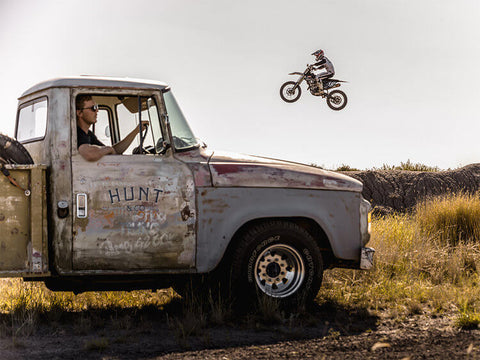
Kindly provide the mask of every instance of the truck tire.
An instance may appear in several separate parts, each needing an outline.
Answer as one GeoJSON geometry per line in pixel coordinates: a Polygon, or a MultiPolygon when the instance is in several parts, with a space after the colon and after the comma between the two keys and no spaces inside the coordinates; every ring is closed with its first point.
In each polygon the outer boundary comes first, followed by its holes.
{"type": "Polygon", "coordinates": [[[314,238],[306,230],[294,223],[286,221],[270,221],[253,226],[247,230],[235,251],[232,263],[232,289],[238,302],[243,304],[252,303],[258,296],[276,299],[282,306],[293,307],[312,302],[318,293],[321,285],[323,274],[323,263],[320,250],[314,238]]]}
{"type": "Polygon", "coordinates": [[[33,160],[27,150],[18,141],[0,133],[0,162],[7,164],[34,164],[33,160]]]}

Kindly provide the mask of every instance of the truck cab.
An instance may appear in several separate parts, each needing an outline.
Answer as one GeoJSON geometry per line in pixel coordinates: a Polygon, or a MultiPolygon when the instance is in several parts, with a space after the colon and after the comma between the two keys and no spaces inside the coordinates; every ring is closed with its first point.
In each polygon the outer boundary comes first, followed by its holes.
{"type": "MultiPolygon", "coordinates": [[[[8,252],[0,249],[0,275],[43,281],[53,290],[72,290],[76,291],[173,287],[202,274],[227,273],[241,296],[258,293],[287,301],[298,298],[300,292],[314,298],[320,286],[323,270],[330,267],[370,268],[374,250],[364,247],[370,238],[369,219],[370,204],[361,197],[362,183],[347,176],[300,164],[273,159],[210,150],[194,136],[169,86],[158,81],[82,76],[49,80],[36,85],[24,92],[19,99],[15,138],[30,154],[35,165],[6,165],[18,178],[39,168],[43,169],[39,182],[25,181],[31,187],[35,182],[37,203],[42,203],[40,241],[37,235],[34,255],[32,239],[25,238],[24,261],[17,271],[1,265],[8,252]],[[78,152],[76,102],[79,95],[90,95],[98,107],[97,121],[90,129],[104,145],[111,146],[119,142],[133,129],[147,120],[149,125],[121,155],[107,155],[96,161],[88,161],[78,152]]],[[[12,186],[5,181],[0,186],[12,186]]]]}

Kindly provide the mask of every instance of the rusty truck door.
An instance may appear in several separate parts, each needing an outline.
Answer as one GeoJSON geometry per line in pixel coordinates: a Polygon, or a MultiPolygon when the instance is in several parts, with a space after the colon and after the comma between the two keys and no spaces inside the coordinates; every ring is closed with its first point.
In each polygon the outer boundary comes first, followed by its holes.
{"type": "MultiPolygon", "coordinates": [[[[73,270],[116,271],[144,271],[170,269],[191,268],[195,266],[195,211],[194,180],[191,172],[187,166],[173,157],[171,153],[166,155],[143,154],[139,155],[108,155],[95,162],[87,162],[76,149],[72,149],[72,178],[74,211],[73,230],[73,270]]],[[[158,121],[156,115],[150,118],[152,130],[161,129],[152,121],[158,121]]],[[[108,102],[107,98],[97,97],[97,103],[108,102]]]]}

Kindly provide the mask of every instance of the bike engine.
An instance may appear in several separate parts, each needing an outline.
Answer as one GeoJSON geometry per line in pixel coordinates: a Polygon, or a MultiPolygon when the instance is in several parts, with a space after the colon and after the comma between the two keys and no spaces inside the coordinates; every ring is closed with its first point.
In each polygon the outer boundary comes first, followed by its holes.
{"type": "Polygon", "coordinates": [[[310,77],[306,79],[309,86],[309,89],[312,95],[316,96],[320,96],[321,94],[318,81],[315,77],[310,77]]]}

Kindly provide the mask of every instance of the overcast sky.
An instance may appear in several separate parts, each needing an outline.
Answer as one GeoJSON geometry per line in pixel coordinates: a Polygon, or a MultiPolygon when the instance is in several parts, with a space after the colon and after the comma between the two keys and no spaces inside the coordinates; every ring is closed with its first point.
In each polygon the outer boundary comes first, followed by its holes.
{"type": "Polygon", "coordinates": [[[122,76],[160,80],[171,86],[195,134],[212,148],[315,164],[331,168],[344,164],[360,168],[379,167],[383,164],[395,165],[408,160],[448,168],[479,162],[480,150],[478,143],[479,124],[480,42],[480,1],[474,0],[311,0],[232,1],[224,0],[166,0],[106,1],[0,0],[0,108],[0,131],[13,136],[18,96],[27,88],[41,81],[59,76],[84,74],[122,76]],[[323,99],[309,95],[305,86],[300,100],[292,104],[283,103],[278,94],[282,82],[297,79],[288,72],[301,71],[315,59],[310,54],[320,47],[335,66],[336,78],[349,81],[340,88],[348,94],[348,106],[340,112],[330,110],[323,99]]]}

